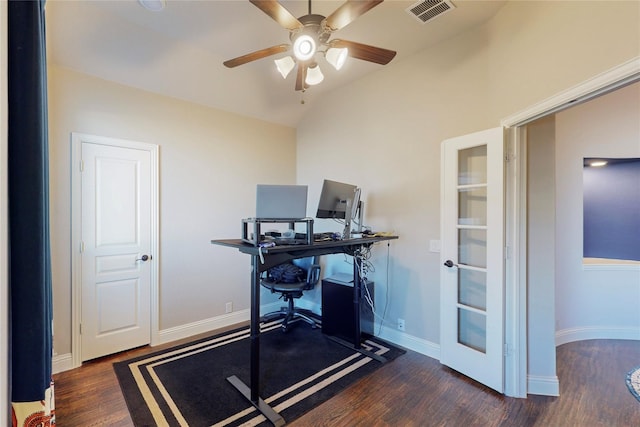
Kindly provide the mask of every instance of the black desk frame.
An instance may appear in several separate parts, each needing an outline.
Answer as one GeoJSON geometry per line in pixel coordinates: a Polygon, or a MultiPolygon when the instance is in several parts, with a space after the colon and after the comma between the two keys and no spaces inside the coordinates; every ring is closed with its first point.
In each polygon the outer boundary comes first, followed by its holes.
{"type": "Polygon", "coordinates": [[[305,245],[279,246],[268,248],[257,247],[244,242],[240,239],[224,240],[212,240],[211,244],[233,247],[244,253],[251,255],[252,270],[251,275],[250,339],[250,386],[245,385],[239,378],[234,375],[226,379],[259,411],[276,426],[284,426],[285,420],[265,402],[259,397],[260,319],[260,274],[274,266],[300,258],[340,253],[348,254],[354,256],[354,314],[355,330],[354,345],[334,337],[333,339],[358,351],[380,360],[379,356],[365,350],[361,346],[360,325],[360,316],[361,282],[359,267],[363,248],[368,247],[375,243],[383,241],[397,239],[397,236],[385,236],[383,237],[370,237],[313,243],[305,245]]]}

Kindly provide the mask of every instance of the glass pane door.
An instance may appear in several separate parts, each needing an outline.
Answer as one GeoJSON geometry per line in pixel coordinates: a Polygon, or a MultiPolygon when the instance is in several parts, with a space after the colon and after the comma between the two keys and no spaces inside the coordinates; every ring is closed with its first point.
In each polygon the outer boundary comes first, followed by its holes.
{"type": "Polygon", "coordinates": [[[458,323],[457,334],[458,343],[485,354],[487,347],[487,318],[486,314],[487,300],[486,272],[487,258],[487,145],[480,145],[458,151],[458,181],[457,185],[458,201],[457,225],[458,231],[458,278],[457,319],[458,323]]]}
{"type": "Polygon", "coordinates": [[[504,318],[503,314],[504,284],[504,144],[502,127],[487,130],[448,139],[442,142],[441,272],[440,341],[440,359],[442,363],[500,392],[503,390],[504,318]]]}

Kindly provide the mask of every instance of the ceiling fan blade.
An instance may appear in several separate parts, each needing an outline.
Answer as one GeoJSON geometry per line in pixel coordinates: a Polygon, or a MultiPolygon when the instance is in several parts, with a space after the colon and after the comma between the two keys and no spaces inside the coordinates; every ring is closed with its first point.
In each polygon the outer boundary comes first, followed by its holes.
{"type": "Polygon", "coordinates": [[[250,2],[272,18],[281,26],[291,31],[302,28],[305,26],[283,6],[276,0],[250,0],[250,2]]]}
{"type": "Polygon", "coordinates": [[[284,52],[288,50],[290,46],[286,44],[274,46],[260,50],[235,58],[228,60],[223,63],[226,67],[231,68],[273,55],[284,52]]]}
{"type": "Polygon", "coordinates": [[[396,52],[391,50],[385,49],[364,44],[351,41],[337,39],[330,42],[331,47],[344,48],[344,47],[348,48],[349,56],[359,59],[384,65],[388,64],[395,56],[396,52]]]}
{"type": "Polygon", "coordinates": [[[354,20],[374,7],[383,2],[383,0],[348,0],[343,4],[328,17],[326,19],[326,26],[333,31],[338,30],[346,26],[354,20]]]}
{"type": "Polygon", "coordinates": [[[298,65],[296,83],[295,90],[298,91],[306,89],[308,86],[305,82],[306,78],[308,65],[303,63],[299,63],[298,65]]]}

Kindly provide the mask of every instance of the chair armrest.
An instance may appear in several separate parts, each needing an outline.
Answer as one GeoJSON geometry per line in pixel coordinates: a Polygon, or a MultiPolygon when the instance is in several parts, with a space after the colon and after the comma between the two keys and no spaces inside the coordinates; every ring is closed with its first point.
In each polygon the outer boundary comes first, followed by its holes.
{"type": "Polygon", "coordinates": [[[309,268],[307,274],[307,284],[310,285],[314,285],[319,281],[321,268],[319,264],[312,264],[309,268]]]}

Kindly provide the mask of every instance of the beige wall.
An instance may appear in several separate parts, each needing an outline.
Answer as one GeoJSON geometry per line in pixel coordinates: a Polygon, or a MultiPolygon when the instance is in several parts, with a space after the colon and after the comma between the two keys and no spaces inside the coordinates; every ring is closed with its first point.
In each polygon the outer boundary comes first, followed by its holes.
{"type": "Polygon", "coordinates": [[[542,316],[538,313],[555,313],[555,298],[556,226],[555,221],[556,207],[555,144],[555,116],[549,116],[536,121],[527,126],[527,276],[527,310],[529,315],[528,330],[528,364],[527,371],[529,376],[554,382],[557,378],[550,373],[555,372],[555,341],[551,339],[555,332],[555,320],[553,315],[542,316]]]}
{"type": "MultiPolygon", "coordinates": [[[[407,342],[415,348],[428,349],[439,343],[439,255],[428,251],[428,240],[439,239],[440,142],[447,138],[497,126],[500,120],[613,67],[640,55],[640,2],[555,2],[510,2],[488,23],[403,61],[391,64],[378,72],[339,90],[313,106],[306,119],[298,128],[298,181],[314,185],[309,192],[317,194],[323,178],[331,178],[362,185],[367,206],[366,222],[378,230],[393,230],[402,237],[391,245],[388,277],[386,267],[386,247],[376,248],[374,279],[379,310],[386,315],[384,325],[392,333],[398,316],[405,319],[407,342]],[[388,301],[384,286],[388,281],[388,301]]],[[[532,355],[541,376],[555,377],[555,359],[549,360],[547,351],[532,355]]],[[[530,313],[529,323],[555,317],[554,309],[552,305],[530,313]]],[[[529,343],[532,348],[554,346],[553,330],[548,336],[529,343]]]]}
{"type": "Polygon", "coordinates": [[[71,264],[70,219],[71,196],[70,133],[77,132],[144,142],[159,145],[160,231],[160,254],[154,254],[154,261],[159,262],[160,331],[224,315],[226,302],[232,302],[235,311],[248,309],[249,301],[249,260],[238,252],[209,244],[212,238],[240,238],[241,219],[255,215],[255,187],[257,183],[291,184],[295,182],[295,166],[296,152],[294,129],[199,106],[127,87],[54,66],[49,67],[49,98],[52,271],[54,292],[55,350],[59,355],[71,352],[71,264]]]}
{"type": "Polygon", "coordinates": [[[583,339],[607,337],[630,338],[640,339],[640,265],[611,265],[599,268],[583,264],[583,158],[589,157],[640,158],[640,83],[636,83],[556,115],[556,145],[557,202],[556,317],[558,339],[560,343],[583,339]]]}

